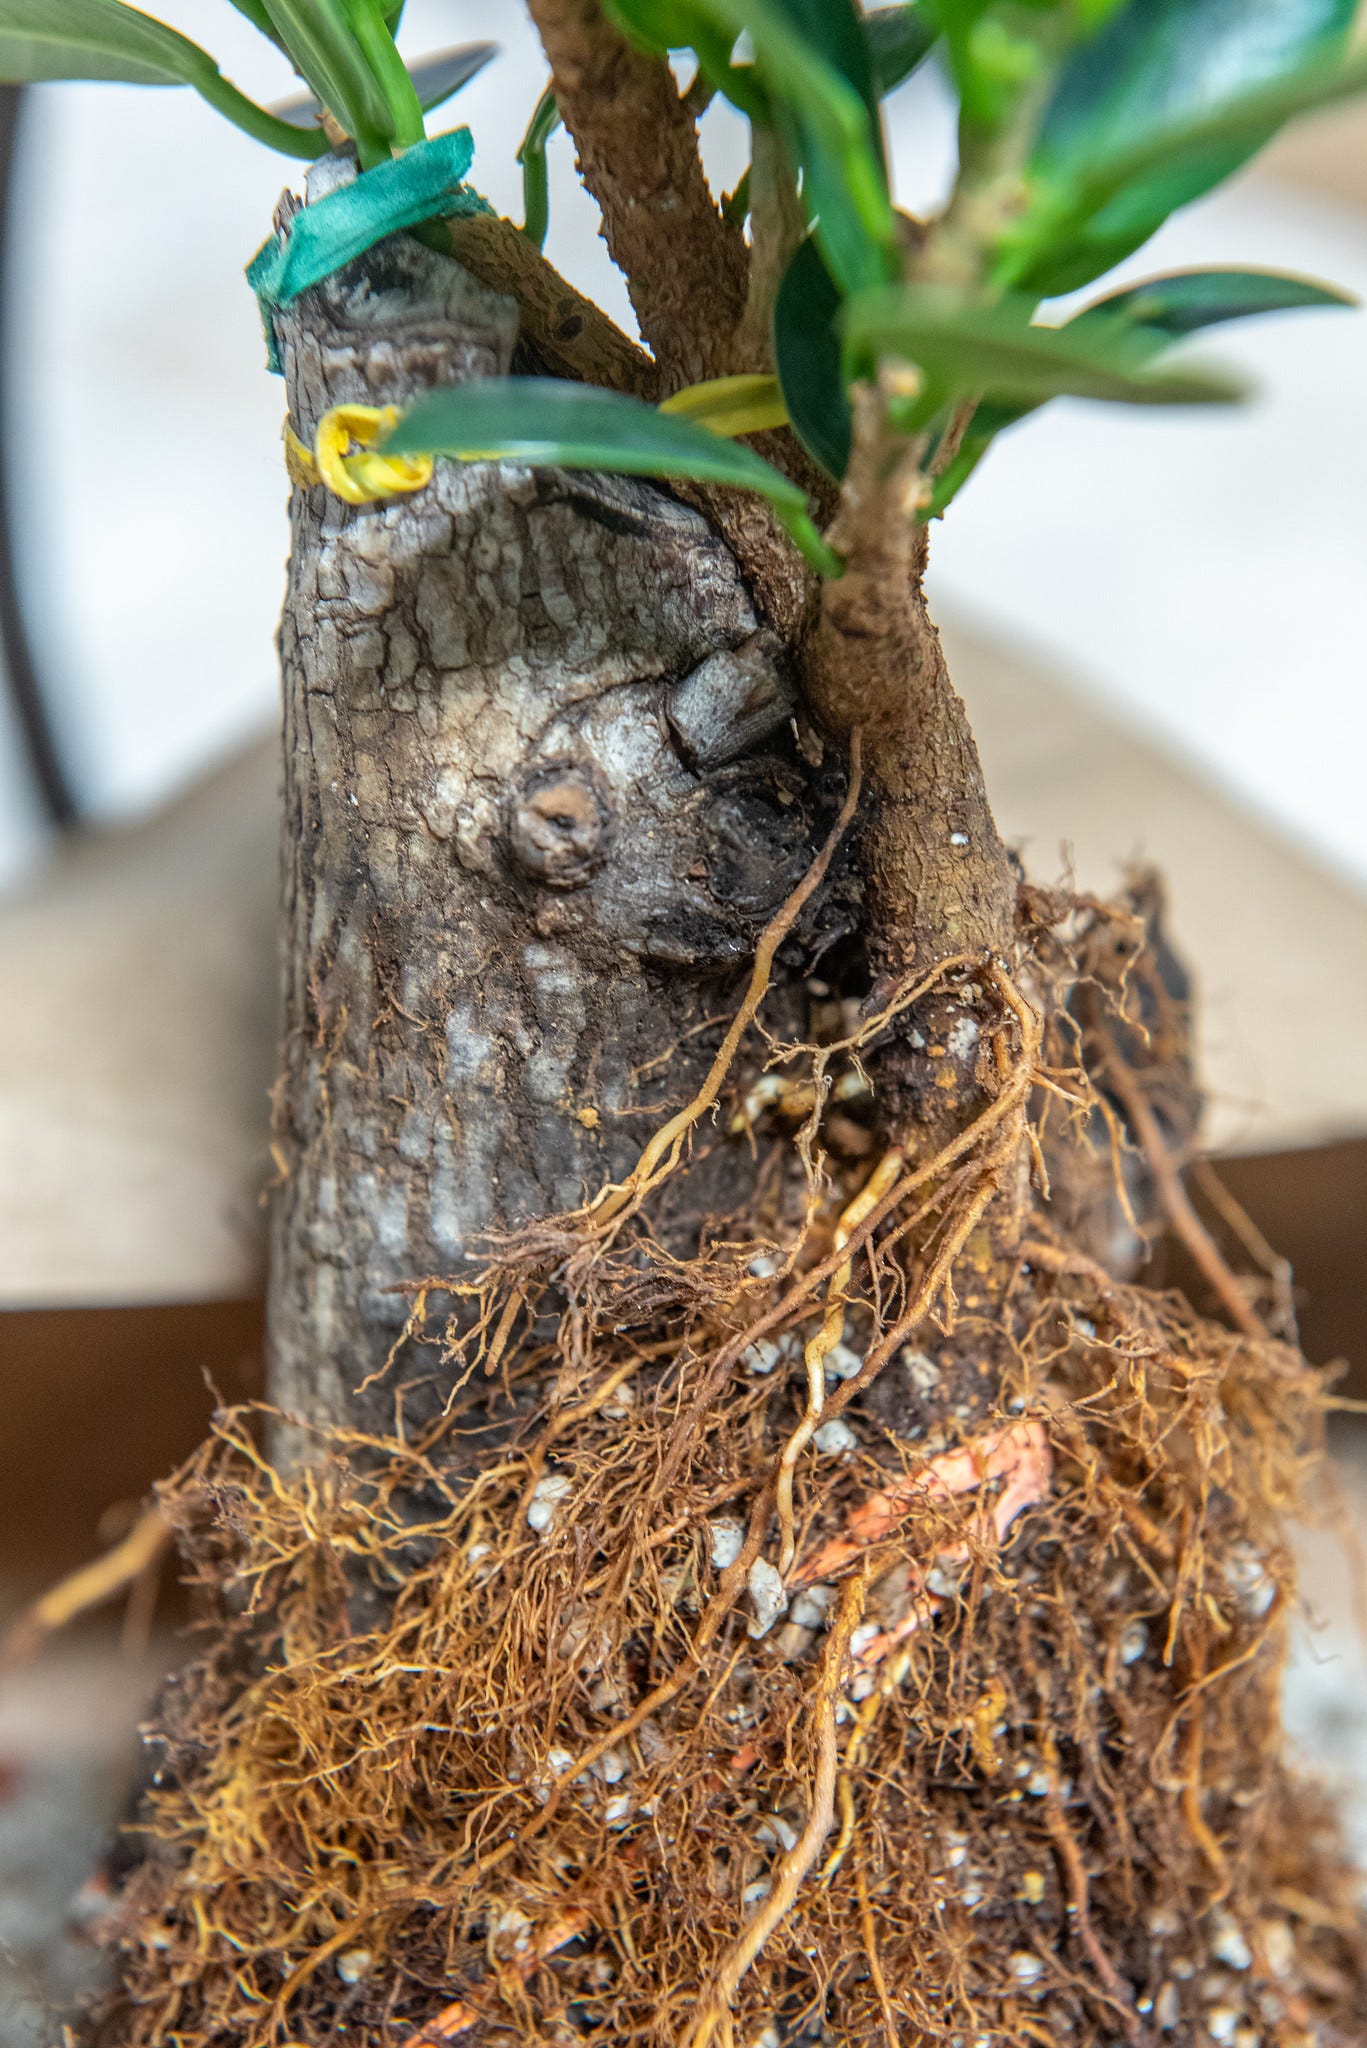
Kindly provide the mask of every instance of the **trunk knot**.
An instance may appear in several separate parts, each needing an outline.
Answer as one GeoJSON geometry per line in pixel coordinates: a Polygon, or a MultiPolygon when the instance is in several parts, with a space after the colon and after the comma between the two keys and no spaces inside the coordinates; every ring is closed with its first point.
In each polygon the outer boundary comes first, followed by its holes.
{"type": "Polygon", "coordinates": [[[567,890],[584,885],[607,857],[611,820],[608,798],[591,766],[562,760],[540,764],[525,775],[511,806],[508,831],[509,851],[517,868],[545,886],[567,890]]]}

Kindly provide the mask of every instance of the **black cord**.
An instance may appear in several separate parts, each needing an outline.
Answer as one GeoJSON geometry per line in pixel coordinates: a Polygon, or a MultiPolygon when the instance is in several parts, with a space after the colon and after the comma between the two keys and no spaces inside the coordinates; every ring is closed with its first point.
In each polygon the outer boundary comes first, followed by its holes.
{"type": "Polygon", "coordinates": [[[12,459],[10,402],[15,380],[9,375],[12,315],[11,292],[15,249],[14,168],[23,121],[24,87],[4,84],[0,89],[0,657],[28,754],[32,773],[50,820],[59,828],[67,829],[79,821],[79,808],[60,759],[39,680],[18,591],[13,545],[12,459]]]}

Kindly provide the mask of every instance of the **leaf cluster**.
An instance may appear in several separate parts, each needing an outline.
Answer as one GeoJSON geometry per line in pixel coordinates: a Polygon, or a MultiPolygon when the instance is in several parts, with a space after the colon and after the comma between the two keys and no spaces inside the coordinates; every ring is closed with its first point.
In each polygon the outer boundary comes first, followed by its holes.
{"type": "Polygon", "coordinates": [[[222,115],[266,146],[303,159],[319,157],[331,146],[326,122],[354,140],[363,166],[374,164],[425,138],[424,115],[464,85],[495,52],[489,43],[447,52],[410,71],[398,54],[394,38],[404,0],[231,0],[231,4],[280,49],[308,90],[305,96],[273,110],[260,107],[224,78],[213,56],[179,32],[120,0],[0,0],[0,79],[18,83],[81,79],[193,88],[222,115]]]}
{"type": "MultiPolygon", "coordinates": [[[[851,392],[862,383],[883,388],[887,429],[916,445],[927,479],[923,511],[941,512],[1001,431],[1059,395],[1141,405],[1230,403],[1243,388],[1228,372],[1169,354],[1200,329],[1247,315],[1346,302],[1344,294],[1302,278],[1235,270],[1173,275],[1104,295],[1059,325],[1040,319],[1046,300],[1095,281],[1143,244],[1168,217],[1240,168],[1288,119],[1367,87],[1367,56],[1346,54],[1354,0],[909,0],[864,11],[854,0],[601,0],[604,11],[640,49],[697,67],[691,104],[721,96],[747,119],[788,191],[779,215],[800,225],[773,274],[770,371],[677,393],[660,412],[620,395],[522,379],[437,395],[412,410],[391,446],[474,457],[473,451],[726,483],[762,492],[815,566],[836,567],[790,479],[735,439],[786,425],[834,481],[844,477],[851,450],[851,392]],[[954,192],[936,220],[912,222],[896,206],[883,127],[884,98],[932,54],[958,94],[960,157],[954,192]]],[[[273,111],[245,99],[199,46],[121,0],[0,0],[0,76],[23,81],[84,77],[189,87],[270,147],[315,157],[342,133],[354,141],[363,171],[424,140],[424,114],[464,83],[494,52],[480,44],[408,68],[394,43],[403,0],[230,0],[291,61],[307,92],[273,111]]],[[[541,96],[521,146],[527,235],[539,248],[548,228],[546,145],[560,118],[550,89],[541,96]]],[[[746,175],[725,210],[749,227],[757,259],[777,229],[746,175]]]]}
{"type": "Polygon", "coordinates": [[[1346,302],[1343,295],[1301,279],[1232,271],[1156,280],[1144,297],[1114,293],[1058,329],[1039,323],[1042,301],[1091,282],[1141,246],[1171,213],[1230,175],[1291,117],[1367,86],[1367,61],[1343,57],[1352,0],[926,0],[862,15],[851,0],[767,0],[763,11],[728,0],[691,0],[665,11],[644,0],[611,0],[632,27],[668,12],[680,31],[694,20],[745,15],[748,61],[718,64],[716,39],[694,33],[688,45],[712,82],[755,120],[773,124],[790,154],[810,231],[791,259],[773,304],[773,369],[790,422],[810,455],[838,480],[849,461],[851,386],[895,364],[903,394],[892,412],[898,425],[925,436],[940,510],[1002,427],[1062,394],[1127,403],[1224,403],[1242,395],[1239,380],[1210,368],[1166,365],[1167,350],[1203,327],[1243,315],[1346,302]],[[813,109],[845,94],[845,154],[861,148],[861,189],[886,173],[880,98],[933,48],[959,95],[960,169],[952,199],[938,221],[914,224],[869,207],[829,206],[825,195],[843,176],[813,109]],[[865,114],[862,146],[855,141],[854,100],[865,114]]]}

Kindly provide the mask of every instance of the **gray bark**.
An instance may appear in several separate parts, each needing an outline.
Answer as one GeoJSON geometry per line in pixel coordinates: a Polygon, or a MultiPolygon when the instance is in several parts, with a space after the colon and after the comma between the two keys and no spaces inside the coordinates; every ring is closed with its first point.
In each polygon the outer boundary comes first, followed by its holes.
{"type": "MultiPolygon", "coordinates": [[[[355,509],[320,487],[292,493],[292,555],[284,617],[283,1059],[275,1109],[281,1178],[273,1199],[270,1392],[280,1406],[309,1417],[383,1429],[393,1422],[395,1388],[435,1355],[417,1351],[361,1399],[354,1390],[384,1359],[409,1310],[404,1282],[457,1274],[489,1229],[568,1208],[631,1164],[653,1121],[643,1104],[682,1099],[713,1041],[689,1031],[722,1008],[760,928],[807,868],[840,793],[797,747],[782,649],[764,631],[730,553],[699,514],[644,482],[443,462],[423,492],[355,509]],[[678,1059],[638,1081],[635,1070],[683,1039],[678,1059]]],[[[397,236],[296,302],[279,321],[291,422],[307,442],[323,409],[337,401],[402,402],[438,382],[506,371],[515,339],[516,309],[416,242],[397,236]]],[[[408,1393],[408,1417],[443,1390],[408,1393]]]]}

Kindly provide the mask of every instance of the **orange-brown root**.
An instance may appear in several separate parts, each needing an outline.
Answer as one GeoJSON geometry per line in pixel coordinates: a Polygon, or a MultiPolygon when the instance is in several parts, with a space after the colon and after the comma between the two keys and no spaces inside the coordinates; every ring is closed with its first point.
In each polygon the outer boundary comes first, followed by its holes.
{"type": "MultiPolygon", "coordinates": [[[[1367,1955],[1353,1877],[1328,1821],[1282,1765],[1278,1679],[1290,1585],[1285,1523],[1303,1502],[1325,1399],[1317,1377],[1288,1345],[1124,1281],[1062,1233],[1029,1188],[1029,1112],[1044,1096],[1082,1121],[1100,1070],[1070,1054],[1064,969],[1041,948],[1026,994],[989,962],[971,970],[999,1006],[978,1121],[932,1161],[821,1158],[833,1045],[792,1056],[813,1115],[800,1145],[781,1113],[742,1116],[733,1143],[758,1153],[747,1202],[684,1260],[651,1235],[665,1149],[604,1228],[594,1207],[500,1243],[448,1331],[452,1400],[419,1440],[320,1436],[316,1462],[288,1478],[268,1468],[245,1413],[221,1416],[214,1439],[160,1496],[204,1605],[204,1651],[164,1709],[165,1768],[143,1818],[152,1847],[126,1888],[114,1930],[119,1981],[86,2035],[101,2048],[315,2048],[345,2036],[378,2048],[436,2048],[446,2040],[760,2048],[824,2036],[838,2043],[1216,2041],[1280,2048],[1367,2041],[1367,1955]],[[504,1384],[497,1455],[472,1453],[460,1431],[494,1357],[504,1384]]],[[[877,1019],[835,1058],[876,1053],[877,1019]]]]}

